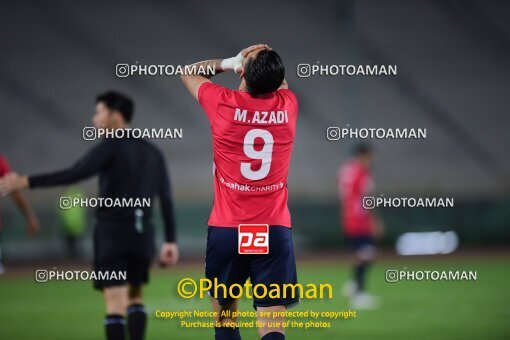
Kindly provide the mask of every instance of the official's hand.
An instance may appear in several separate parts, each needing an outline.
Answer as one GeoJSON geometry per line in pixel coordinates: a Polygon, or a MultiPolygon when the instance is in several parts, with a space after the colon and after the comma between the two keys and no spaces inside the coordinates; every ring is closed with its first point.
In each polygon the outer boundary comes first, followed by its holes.
{"type": "Polygon", "coordinates": [[[175,243],[164,243],[161,248],[159,261],[162,266],[166,266],[175,265],[178,261],[179,257],[179,253],[177,244],[175,243]]]}

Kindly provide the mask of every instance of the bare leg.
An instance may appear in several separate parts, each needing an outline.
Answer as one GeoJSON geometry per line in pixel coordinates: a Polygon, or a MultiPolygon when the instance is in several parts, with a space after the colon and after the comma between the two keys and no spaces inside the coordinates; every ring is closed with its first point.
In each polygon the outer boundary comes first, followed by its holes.
{"type": "Polygon", "coordinates": [[[234,312],[237,312],[237,300],[234,300],[229,303],[224,305],[220,305],[217,299],[211,298],[211,303],[214,311],[218,313],[218,317],[216,321],[220,323],[222,327],[215,327],[215,339],[227,340],[241,340],[240,334],[238,328],[234,328],[233,325],[237,320],[237,318],[232,316],[234,312]],[[229,311],[228,316],[224,316],[220,315],[225,311],[229,311]]]}
{"type": "Polygon", "coordinates": [[[125,286],[117,286],[104,288],[103,293],[106,309],[105,329],[108,340],[125,340],[125,323],[124,314],[125,316],[128,300],[128,288],[126,284],[125,286]]]}
{"type": "Polygon", "coordinates": [[[106,313],[109,315],[115,314],[116,315],[125,315],[127,307],[128,301],[128,289],[127,285],[125,286],[121,286],[107,287],[103,289],[103,295],[105,303],[106,309],[106,313]]]}
{"type": "MultiPolygon", "coordinates": [[[[258,329],[258,333],[261,338],[267,334],[273,332],[277,332],[285,334],[284,327],[283,329],[283,324],[285,320],[284,316],[279,315],[273,318],[272,316],[266,317],[258,317],[258,321],[264,325],[258,329]]],[[[286,306],[273,306],[269,307],[257,307],[258,314],[262,313],[266,314],[268,312],[272,313],[274,312],[278,312],[278,314],[283,314],[286,310],[286,306]]]]}
{"type": "Polygon", "coordinates": [[[143,286],[131,286],[130,284],[129,289],[129,293],[128,295],[129,299],[128,304],[130,306],[136,304],[143,304],[143,286]]]}

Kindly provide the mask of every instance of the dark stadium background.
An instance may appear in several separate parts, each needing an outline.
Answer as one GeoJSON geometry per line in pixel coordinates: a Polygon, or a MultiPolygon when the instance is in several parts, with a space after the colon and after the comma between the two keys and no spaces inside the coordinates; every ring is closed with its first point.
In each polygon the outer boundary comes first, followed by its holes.
{"type": "MultiPolygon", "coordinates": [[[[4,2],[0,25],[0,89],[2,120],[0,131],[2,150],[18,172],[31,174],[60,168],[69,165],[94,144],[81,139],[82,127],[90,125],[95,95],[107,89],[117,89],[134,96],[137,106],[133,127],[183,128],[183,140],[155,141],[166,155],[173,185],[183,256],[201,255],[205,244],[203,236],[212,198],[211,140],[206,119],[200,108],[187,94],[177,77],[161,76],[115,77],[116,63],[183,64],[209,58],[228,57],[249,44],[263,42],[275,48],[285,60],[288,82],[300,99],[300,116],[289,182],[290,197],[296,236],[303,250],[316,247],[338,249],[341,245],[335,173],[355,142],[351,140],[326,141],[327,126],[428,128],[426,140],[375,140],[376,155],[375,168],[376,192],[391,195],[455,197],[455,209],[388,209],[381,211],[388,227],[387,244],[404,230],[456,230],[463,244],[508,244],[510,237],[509,183],[510,157],[508,102],[510,35],[508,4],[503,1],[313,1],[259,1],[252,3],[181,1],[177,2],[155,1],[144,4],[132,1],[40,2],[4,2]],[[297,78],[295,69],[299,63],[342,64],[397,64],[398,77],[323,77],[297,78]]],[[[58,201],[63,189],[30,192],[29,196],[43,222],[43,231],[37,240],[26,240],[22,228],[6,228],[4,235],[4,255],[11,260],[58,256],[64,250],[59,243],[59,228],[56,224],[58,201]]],[[[10,204],[2,204],[5,226],[21,224],[21,218],[10,204]]],[[[84,183],[82,187],[89,196],[96,193],[96,179],[84,183]]],[[[237,86],[237,80],[230,75],[221,75],[217,79],[231,86],[237,86]]]]}

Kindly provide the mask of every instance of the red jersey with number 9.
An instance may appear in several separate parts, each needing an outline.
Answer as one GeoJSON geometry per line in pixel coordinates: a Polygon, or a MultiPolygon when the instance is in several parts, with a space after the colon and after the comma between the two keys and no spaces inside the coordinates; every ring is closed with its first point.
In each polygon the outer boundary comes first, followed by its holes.
{"type": "Polygon", "coordinates": [[[213,141],[213,152],[214,199],[213,208],[208,222],[209,226],[236,227],[240,224],[264,224],[291,227],[291,219],[287,204],[288,198],[287,180],[298,114],[298,103],[296,97],[292,91],[285,89],[278,90],[262,97],[253,97],[247,92],[229,89],[207,81],[201,85],[198,92],[199,102],[205,111],[211,126],[213,141]]]}

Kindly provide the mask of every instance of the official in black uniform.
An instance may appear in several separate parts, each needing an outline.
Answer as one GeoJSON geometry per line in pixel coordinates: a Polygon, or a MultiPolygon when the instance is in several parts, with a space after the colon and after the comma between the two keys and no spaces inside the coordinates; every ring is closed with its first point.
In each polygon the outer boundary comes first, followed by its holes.
{"type": "MultiPolygon", "coordinates": [[[[148,273],[155,251],[153,226],[151,222],[152,212],[151,207],[155,198],[159,197],[165,228],[165,242],[162,247],[159,260],[162,265],[174,265],[178,259],[178,250],[175,239],[175,226],[169,179],[163,155],[154,145],[142,139],[126,138],[107,138],[100,142],[70,168],[53,173],[31,176],[23,176],[13,173],[8,174],[0,180],[0,190],[4,195],[15,190],[71,184],[99,174],[99,198],[143,200],[150,201],[149,206],[135,207],[131,203],[126,206],[99,206],[96,210],[97,222],[94,231],[94,272],[113,272],[126,271],[126,279],[110,276],[105,280],[98,279],[94,283],[95,288],[102,290],[105,299],[107,316],[105,322],[107,339],[116,340],[125,338],[125,317],[127,313],[127,329],[130,340],[144,339],[147,318],[142,299],[142,285],[148,282],[148,273]]],[[[133,101],[124,95],[111,91],[98,96],[96,102],[96,110],[93,120],[95,127],[111,130],[128,128],[133,115],[133,101]]]]}

